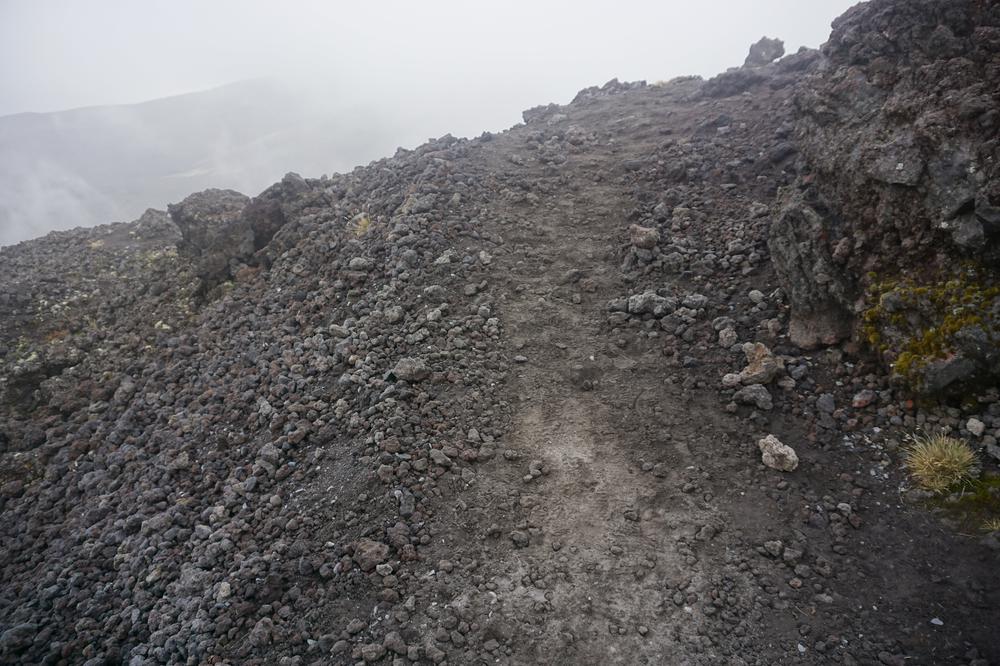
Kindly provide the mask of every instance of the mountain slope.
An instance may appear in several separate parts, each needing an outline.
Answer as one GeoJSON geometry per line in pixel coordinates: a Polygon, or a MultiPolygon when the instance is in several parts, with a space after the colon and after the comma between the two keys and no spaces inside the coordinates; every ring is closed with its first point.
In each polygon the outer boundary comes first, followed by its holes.
{"type": "MultiPolygon", "coordinates": [[[[447,136],[345,174],[308,180],[291,173],[255,198],[213,189],[130,223],[59,233],[1,250],[0,338],[3,346],[0,447],[0,651],[11,663],[377,663],[978,664],[1000,661],[997,537],[976,533],[995,506],[996,465],[988,455],[1000,429],[1000,396],[986,389],[961,402],[914,401],[856,341],[806,352],[789,339],[794,296],[770,249],[790,192],[808,190],[811,171],[798,153],[796,98],[828,71],[825,53],[803,51],[770,64],[755,62],[711,80],[679,79],[660,86],[616,82],[582,91],[570,104],[528,109],[520,126],[470,141],[447,136]],[[910,486],[898,460],[905,437],[920,426],[963,436],[981,447],[985,491],[972,507],[958,497],[933,502],[910,486]],[[765,466],[758,443],[769,434],[795,448],[799,465],[789,472],[765,466]]],[[[952,3],[976,18],[978,3],[952,3]]]]}

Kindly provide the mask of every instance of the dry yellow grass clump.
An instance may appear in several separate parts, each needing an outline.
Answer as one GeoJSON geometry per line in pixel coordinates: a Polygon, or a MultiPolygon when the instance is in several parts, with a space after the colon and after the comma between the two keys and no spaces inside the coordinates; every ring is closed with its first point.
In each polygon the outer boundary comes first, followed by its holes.
{"type": "Polygon", "coordinates": [[[371,224],[371,219],[365,212],[361,212],[352,218],[349,224],[350,227],[356,237],[360,237],[366,234],[371,224]]]}
{"type": "Polygon", "coordinates": [[[973,473],[977,462],[975,452],[962,440],[943,435],[917,436],[913,443],[905,452],[905,465],[916,482],[923,488],[938,493],[942,493],[973,480],[973,473]]]}

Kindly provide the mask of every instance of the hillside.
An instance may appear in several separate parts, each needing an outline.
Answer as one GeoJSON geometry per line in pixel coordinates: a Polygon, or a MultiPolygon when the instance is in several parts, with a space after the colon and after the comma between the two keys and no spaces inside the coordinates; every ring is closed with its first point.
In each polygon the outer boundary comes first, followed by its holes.
{"type": "Polygon", "coordinates": [[[979,0],[871,0],[837,19],[827,45],[789,55],[771,39],[754,45],[746,63],[707,81],[692,76],[657,84],[612,82],[581,91],[569,104],[529,108],[521,125],[470,140],[445,136],[349,172],[311,180],[291,173],[256,197],[211,188],[126,223],[56,233],[0,250],[0,658],[4,663],[253,664],[1000,664],[1000,539],[1000,413],[997,140],[1000,118],[1000,5],[979,0]],[[909,438],[920,432],[959,436],[975,449],[979,466],[968,486],[938,496],[916,486],[901,462],[909,438]]]}

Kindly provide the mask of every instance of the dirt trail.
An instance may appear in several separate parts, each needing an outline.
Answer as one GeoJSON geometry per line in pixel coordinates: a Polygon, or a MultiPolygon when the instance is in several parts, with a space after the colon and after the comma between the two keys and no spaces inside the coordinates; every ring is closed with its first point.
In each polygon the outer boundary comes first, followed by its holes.
{"type": "MultiPolygon", "coordinates": [[[[685,542],[712,520],[712,511],[681,491],[690,452],[666,442],[651,442],[641,421],[677,421],[685,417],[686,405],[655,384],[636,382],[635,368],[649,358],[611,343],[605,328],[607,301],[626,292],[612,240],[623,223],[629,201],[626,193],[616,186],[570,187],[552,178],[553,185],[538,206],[495,210],[507,250],[496,257],[498,274],[507,277],[507,290],[499,309],[516,362],[509,384],[514,422],[505,440],[506,456],[514,461],[504,472],[503,492],[519,494],[519,519],[511,536],[516,547],[503,563],[493,563],[494,578],[515,606],[541,614],[534,622],[539,641],[523,641],[511,662],[578,663],[583,656],[597,663],[636,663],[637,659],[662,663],[678,653],[702,623],[701,613],[685,603],[675,604],[668,599],[674,592],[701,587],[701,564],[685,542]],[[672,465],[658,465],[655,475],[642,468],[644,458],[656,456],[656,444],[669,446],[676,455],[672,465]]],[[[612,157],[596,161],[588,154],[588,167],[607,170],[615,165],[612,157]]]]}

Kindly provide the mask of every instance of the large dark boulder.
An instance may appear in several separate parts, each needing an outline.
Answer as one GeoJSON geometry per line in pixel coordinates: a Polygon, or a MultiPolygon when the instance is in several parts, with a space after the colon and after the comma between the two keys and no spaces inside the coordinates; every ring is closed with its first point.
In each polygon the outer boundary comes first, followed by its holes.
{"type": "Polygon", "coordinates": [[[272,240],[285,226],[288,220],[304,206],[313,202],[310,196],[314,191],[314,186],[297,174],[289,173],[280,181],[252,199],[238,192],[227,190],[211,189],[191,195],[178,204],[171,204],[168,208],[169,215],[180,231],[181,239],[177,245],[179,253],[192,261],[197,275],[202,280],[202,294],[233,277],[241,266],[274,260],[265,251],[272,240]]]}
{"type": "Polygon", "coordinates": [[[249,257],[254,251],[254,238],[252,229],[244,223],[241,214],[250,200],[247,196],[232,190],[209,189],[189,196],[179,203],[168,205],[169,215],[180,231],[183,239],[178,243],[178,252],[195,263],[196,274],[201,278],[206,289],[229,278],[231,274],[231,263],[249,257]]]}
{"type": "Polygon", "coordinates": [[[851,331],[850,288],[841,275],[842,271],[835,260],[836,246],[831,245],[831,236],[828,230],[835,226],[829,213],[806,201],[798,192],[789,194],[770,228],[768,244],[773,264],[780,279],[786,286],[790,300],[794,304],[789,325],[790,340],[795,344],[806,349],[833,344],[849,336],[851,331]]]}

